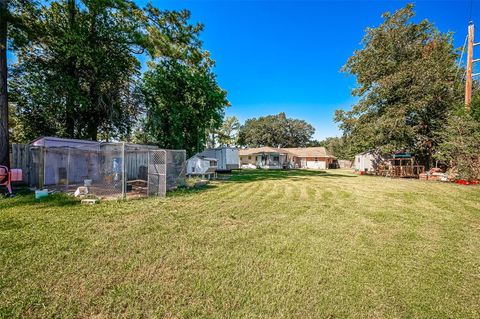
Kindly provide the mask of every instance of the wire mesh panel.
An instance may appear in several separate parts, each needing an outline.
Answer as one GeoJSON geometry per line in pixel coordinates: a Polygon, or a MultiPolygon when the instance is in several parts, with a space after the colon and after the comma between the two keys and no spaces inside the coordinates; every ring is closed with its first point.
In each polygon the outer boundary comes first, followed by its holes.
{"type": "Polygon", "coordinates": [[[37,146],[29,145],[17,146],[14,155],[14,163],[24,169],[25,181],[32,188],[45,188],[64,192],[73,193],[80,187],[88,187],[88,193],[102,198],[121,197],[120,198],[152,195],[159,196],[165,196],[167,191],[185,184],[186,151],[182,150],[160,150],[157,146],[122,143],[100,143],[87,141],[55,139],[55,143],[59,146],[37,146]]]}
{"type": "Polygon", "coordinates": [[[106,143],[101,145],[98,157],[98,179],[92,181],[91,190],[90,192],[101,197],[121,197],[124,193],[124,159],[123,144],[113,143],[106,143]]]}
{"type": "Polygon", "coordinates": [[[166,180],[167,168],[166,170],[167,158],[167,152],[164,150],[150,150],[148,160],[148,196],[158,196],[165,197],[167,189],[166,180]]]}
{"type": "Polygon", "coordinates": [[[167,190],[171,190],[176,188],[180,186],[184,186],[186,177],[186,150],[167,150],[167,190]]]}
{"type": "Polygon", "coordinates": [[[125,169],[126,187],[125,189],[127,198],[128,197],[148,196],[148,170],[149,150],[151,146],[131,144],[125,144],[125,169]]]}

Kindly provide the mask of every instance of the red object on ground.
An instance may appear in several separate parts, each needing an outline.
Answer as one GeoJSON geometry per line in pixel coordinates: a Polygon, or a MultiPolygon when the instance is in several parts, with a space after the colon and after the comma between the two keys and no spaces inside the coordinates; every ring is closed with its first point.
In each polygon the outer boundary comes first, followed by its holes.
{"type": "Polygon", "coordinates": [[[0,165],[0,186],[5,186],[10,194],[11,192],[12,194],[11,184],[11,180],[10,173],[8,169],[8,167],[0,165]]]}
{"type": "Polygon", "coordinates": [[[479,181],[477,180],[472,181],[468,181],[461,179],[463,180],[456,180],[455,182],[456,184],[465,185],[478,185],[479,183],[479,181]]]}

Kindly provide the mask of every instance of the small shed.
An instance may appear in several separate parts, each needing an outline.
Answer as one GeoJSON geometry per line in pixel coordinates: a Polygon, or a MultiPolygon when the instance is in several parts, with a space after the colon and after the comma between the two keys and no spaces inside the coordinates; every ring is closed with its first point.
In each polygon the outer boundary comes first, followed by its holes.
{"type": "Polygon", "coordinates": [[[191,177],[192,176],[200,176],[209,178],[216,177],[216,173],[218,165],[217,164],[218,162],[216,158],[206,157],[199,155],[195,155],[187,160],[187,175],[191,177]]]}
{"type": "Polygon", "coordinates": [[[382,154],[376,150],[370,150],[356,155],[353,165],[356,172],[372,173],[377,172],[378,168],[387,163],[387,157],[382,154]]]}
{"type": "Polygon", "coordinates": [[[240,165],[239,154],[238,149],[229,147],[223,147],[219,148],[215,148],[207,149],[197,155],[205,157],[217,159],[217,172],[226,171],[230,171],[233,169],[239,169],[240,165]]]}

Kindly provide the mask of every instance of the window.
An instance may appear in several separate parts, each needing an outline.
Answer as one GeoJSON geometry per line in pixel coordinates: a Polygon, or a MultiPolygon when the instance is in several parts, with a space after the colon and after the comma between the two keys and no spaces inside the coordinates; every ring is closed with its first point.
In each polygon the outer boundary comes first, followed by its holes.
{"type": "Polygon", "coordinates": [[[248,156],[248,160],[251,160],[251,156],[248,156]]]}
{"type": "Polygon", "coordinates": [[[194,174],[195,170],[195,166],[192,166],[192,171],[194,174]]]}
{"type": "Polygon", "coordinates": [[[274,161],[278,162],[279,160],[279,156],[275,156],[273,157],[273,161],[274,161]]]}

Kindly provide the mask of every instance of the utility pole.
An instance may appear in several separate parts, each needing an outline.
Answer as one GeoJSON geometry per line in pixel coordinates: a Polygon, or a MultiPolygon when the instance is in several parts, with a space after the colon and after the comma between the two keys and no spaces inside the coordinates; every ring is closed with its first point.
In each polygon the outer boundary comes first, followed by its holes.
{"type": "Polygon", "coordinates": [[[474,25],[471,21],[468,28],[468,44],[467,59],[466,72],[465,95],[465,107],[468,113],[470,110],[470,106],[472,98],[472,93],[473,77],[480,74],[472,74],[473,70],[473,63],[480,61],[480,59],[473,59],[473,52],[474,46],[479,45],[480,43],[474,43],[474,25]]]}

